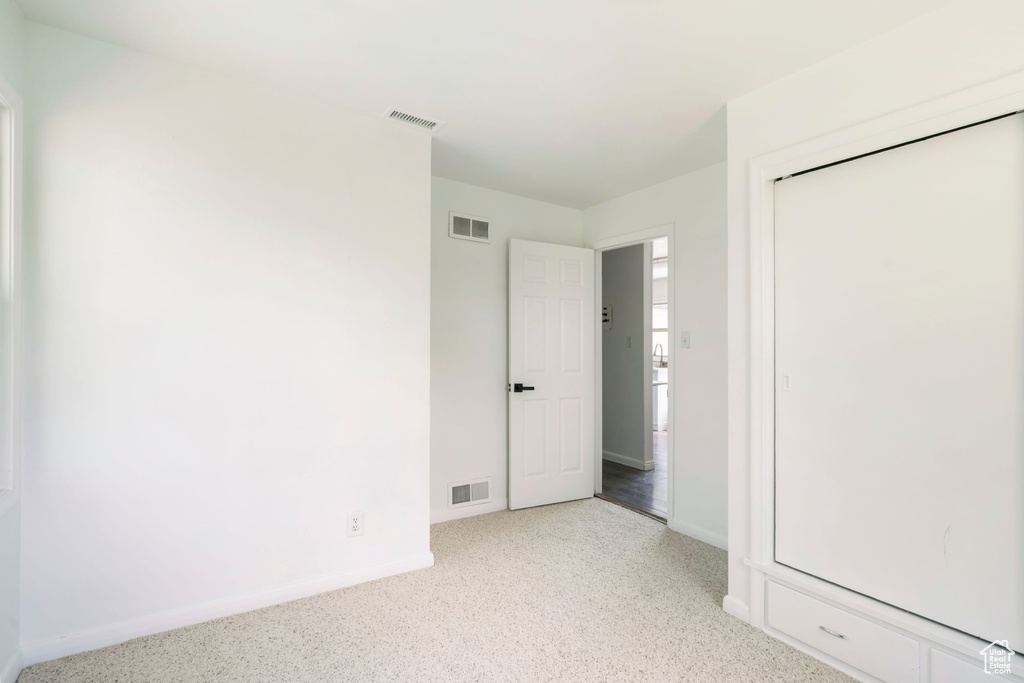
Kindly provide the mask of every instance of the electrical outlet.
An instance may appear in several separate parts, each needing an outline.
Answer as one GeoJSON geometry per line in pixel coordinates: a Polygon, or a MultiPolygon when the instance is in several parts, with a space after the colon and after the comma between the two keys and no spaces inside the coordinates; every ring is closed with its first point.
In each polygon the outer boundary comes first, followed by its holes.
{"type": "Polygon", "coordinates": [[[348,521],[346,529],[348,537],[363,535],[364,515],[362,511],[348,513],[348,521]]]}

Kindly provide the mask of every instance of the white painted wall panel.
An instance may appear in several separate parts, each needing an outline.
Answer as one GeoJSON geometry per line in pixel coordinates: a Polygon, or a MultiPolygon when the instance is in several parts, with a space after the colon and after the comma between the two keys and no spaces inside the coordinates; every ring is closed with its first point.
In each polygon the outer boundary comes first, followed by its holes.
{"type": "Polygon", "coordinates": [[[265,88],[41,26],[30,24],[25,219],[26,398],[22,570],[22,642],[38,659],[174,622],[181,613],[207,615],[221,605],[311,582],[319,586],[405,561],[429,561],[429,443],[430,137],[424,132],[356,115],[265,88]],[[365,535],[346,539],[343,526],[348,511],[365,511],[365,535]]]}
{"type": "Polygon", "coordinates": [[[1024,403],[1024,116],[1014,116],[776,183],[776,556],[780,562],[988,640],[1009,638],[1018,648],[1024,643],[1024,403]]]}

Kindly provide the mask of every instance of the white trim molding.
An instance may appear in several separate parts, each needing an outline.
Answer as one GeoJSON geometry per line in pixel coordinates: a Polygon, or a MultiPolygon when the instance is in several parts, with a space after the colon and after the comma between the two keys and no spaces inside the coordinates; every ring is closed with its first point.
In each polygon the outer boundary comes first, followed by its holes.
{"type": "Polygon", "coordinates": [[[726,534],[719,533],[699,526],[670,518],[667,525],[672,530],[723,550],[728,550],[728,539],[726,534]]]}
{"type": "Polygon", "coordinates": [[[58,637],[22,644],[22,652],[26,666],[120,643],[136,638],[171,630],[344,588],[374,580],[433,566],[434,560],[432,552],[424,552],[386,563],[284,585],[277,587],[120,622],[58,637]]]}
{"type": "MultiPolygon", "coordinates": [[[[0,385],[0,492],[0,517],[17,508],[20,499],[21,479],[21,417],[22,395],[21,338],[21,265],[23,156],[23,104],[17,92],[4,77],[0,74],[0,374],[5,380],[0,385]]],[[[23,667],[22,652],[16,646],[6,662],[0,662],[0,683],[15,683],[23,667]]],[[[4,588],[18,591],[16,578],[14,584],[4,588]]],[[[16,625],[20,620],[16,614],[9,616],[16,625]]],[[[17,625],[14,634],[17,639],[17,625]]]]}
{"type": "MultiPolygon", "coordinates": [[[[642,346],[647,359],[653,358],[653,309],[652,305],[653,289],[653,242],[643,242],[643,271],[642,346]]],[[[654,378],[649,361],[644,365],[642,399],[643,404],[644,436],[643,442],[642,469],[646,471],[654,470],[654,434],[651,426],[654,421],[654,378]]],[[[673,258],[668,264],[670,269],[674,267],[673,258]]],[[[667,351],[672,352],[671,343],[667,351]]]]}
{"type": "Polygon", "coordinates": [[[744,622],[749,623],[750,619],[749,609],[747,605],[731,596],[727,595],[724,599],[723,604],[723,609],[726,613],[739,619],[744,622]]]}
{"type": "Polygon", "coordinates": [[[21,276],[23,153],[23,106],[20,97],[11,85],[0,74],[0,375],[9,379],[0,385],[0,474],[0,516],[18,504],[20,493],[21,461],[21,416],[22,394],[21,339],[21,276]]]}
{"type": "Polygon", "coordinates": [[[649,461],[639,458],[620,454],[606,450],[602,450],[603,459],[636,469],[646,471],[653,470],[655,465],[653,459],[649,461]]]}

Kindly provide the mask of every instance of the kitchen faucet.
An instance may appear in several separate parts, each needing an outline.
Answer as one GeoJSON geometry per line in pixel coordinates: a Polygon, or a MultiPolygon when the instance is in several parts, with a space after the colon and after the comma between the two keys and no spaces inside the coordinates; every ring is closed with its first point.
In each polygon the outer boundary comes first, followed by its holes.
{"type": "Polygon", "coordinates": [[[659,366],[664,367],[665,365],[664,355],[664,351],[662,346],[660,343],[655,345],[654,355],[659,356],[659,366]]]}

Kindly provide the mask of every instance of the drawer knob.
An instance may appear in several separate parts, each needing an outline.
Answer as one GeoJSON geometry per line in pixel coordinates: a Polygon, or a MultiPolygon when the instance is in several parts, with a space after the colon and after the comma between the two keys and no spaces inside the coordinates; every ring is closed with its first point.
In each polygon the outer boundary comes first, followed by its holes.
{"type": "Polygon", "coordinates": [[[834,637],[845,640],[849,638],[847,636],[834,631],[820,624],[819,629],[828,634],[834,637]]]}

